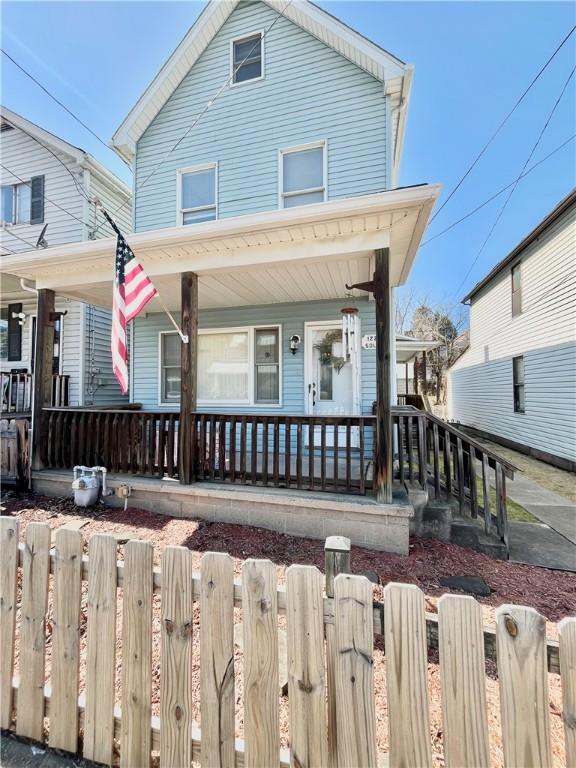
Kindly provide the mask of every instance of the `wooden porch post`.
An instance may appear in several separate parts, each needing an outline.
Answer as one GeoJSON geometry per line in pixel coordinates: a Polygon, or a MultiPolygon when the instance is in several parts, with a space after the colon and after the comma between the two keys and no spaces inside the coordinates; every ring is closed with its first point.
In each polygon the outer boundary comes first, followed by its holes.
{"type": "Polygon", "coordinates": [[[416,356],[414,360],[414,370],[413,374],[414,386],[414,394],[418,394],[419,389],[418,384],[418,357],[416,356]]]}
{"type": "Polygon", "coordinates": [[[194,422],[192,415],[196,410],[197,404],[197,355],[198,347],[197,342],[198,320],[198,276],[190,271],[181,274],[181,324],[183,333],[188,336],[188,343],[181,343],[181,388],[179,434],[179,483],[190,484],[196,479],[193,464],[194,453],[193,444],[195,437],[192,433],[194,422]]]}
{"type": "Polygon", "coordinates": [[[422,358],[422,375],[423,389],[423,393],[426,394],[427,388],[427,356],[426,351],[423,351],[422,358]]]}
{"type": "Polygon", "coordinates": [[[392,454],[393,450],[391,412],[391,372],[390,355],[392,330],[390,309],[391,297],[389,274],[389,248],[375,250],[374,292],[376,316],[376,441],[374,479],[374,491],[378,503],[392,503],[392,454]]]}
{"type": "Polygon", "coordinates": [[[43,458],[46,454],[47,428],[48,419],[44,408],[52,406],[52,371],[54,340],[54,327],[53,314],[55,310],[55,296],[54,291],[47,289],[39,289],[37,296],[37,310],[32,409],[32,469],[37,470],[44,468],[43,458]]]}
{"type": "Polygon", "coordinates": [[[405,383],[406,395],[410,394],[409,391],[409,366],[407,361],[405,364],[405,383]]]}

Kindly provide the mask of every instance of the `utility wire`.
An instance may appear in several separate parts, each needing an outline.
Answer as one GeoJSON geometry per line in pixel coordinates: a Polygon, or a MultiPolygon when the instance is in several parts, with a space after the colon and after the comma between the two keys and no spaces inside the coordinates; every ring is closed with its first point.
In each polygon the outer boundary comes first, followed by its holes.
{"type": "Polygon", "coordinates": [[[520,174],[514,183],[510,191],[496,217],[488,233],[464,277],[455,292],[455,295],[459,293],[480,257],[500,220],[511,198],[514,193],[527,166],[539,145],[542,138],[573,76],[576,71],[576,65],[571,71],[562,88],[560,93],[555,102],[523,166],[520,174]]]}
{"type": "Polygon", "coordinates": [[[430,224],[433,222],[461,186],[485,153],[488,148],[512,115],[541,76],[565,44],[576,29],[576,24],[568,33],[554,51],[542,67],[516,102],[513,107],[504,118],[493,133],[460,179],[430,220],[430,224]]]}
{"type": "Polygon", "coordinates": [[[447,233],[458,225],[472,216],[491,202],[515,185],[518,181],[527,176],[534,170],[558,152],[576,138],[576,134],[574,134],[566,140],[547,155],[533,165],[518,176],[510,183],[496,192],[473,209],[446,227],[430,237],[422,243],[420,247],[424,247],[429,243],[447,233]]]}
{"type": "Polygon", "coordinates": [[[11,236],[19,240],[34,249],[36,248],[36,245],[25,239],[13,231],[8,229],[4,226],[3,225],[2,230],[11,236]]]}
{"type": "MultiPolygon", "coordinates": [[[[19,69],[40,88],[56,103],[61,107],[106,148],[111,151],[114,151],[105,141],[62,102],[55,96],[34,76],[29,72],[10,55],[4,48],[0,48],[3,54],[19,69]]],[[[122,161],[132,170],[130,164],[122,157],[122,161]]]]}

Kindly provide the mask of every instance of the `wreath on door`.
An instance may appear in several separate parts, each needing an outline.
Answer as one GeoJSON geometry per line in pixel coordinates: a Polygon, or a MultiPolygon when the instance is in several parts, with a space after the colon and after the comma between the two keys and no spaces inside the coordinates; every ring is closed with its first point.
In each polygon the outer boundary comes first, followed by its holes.
{"type": "Polygon", "coordinates": [[[345,358],[333,355],[333,345],[338,342],[342,342],[342,331],[339,329],[327,332],[321,341],[314,344],[314,348],[319,352],[320,362],[325,365],[332,365],[338,374],[346,363],[345,358]]]}

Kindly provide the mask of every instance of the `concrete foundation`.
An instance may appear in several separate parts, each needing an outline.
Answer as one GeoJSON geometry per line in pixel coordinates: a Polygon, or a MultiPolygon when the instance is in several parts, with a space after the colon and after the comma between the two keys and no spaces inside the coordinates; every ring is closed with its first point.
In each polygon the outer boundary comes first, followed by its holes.
{"type": "MultiPolygon", "coordinates": [[[[377,504],[373,498],[300,491],[206,483],[182,485],[176,481],[121,475],[108,475],[109,488],[115,489],[124,483],[132,487],[128,505],[171,516],[261,527],[294,536],[314,538],[322,540],[331,535],[347,536],[354,545],[397,554],[408,554],[409,528],[414,511],[406,492],[400,489],[394,493],[393,504],[377,504]]],[[[45,470],[33,473],[33,487],[36,492],[50,496],[71,496],[72,472],[45,470]]],[[[125,501],[115,496],[105,498],[106,505],[121,507],[125,501]]]]}

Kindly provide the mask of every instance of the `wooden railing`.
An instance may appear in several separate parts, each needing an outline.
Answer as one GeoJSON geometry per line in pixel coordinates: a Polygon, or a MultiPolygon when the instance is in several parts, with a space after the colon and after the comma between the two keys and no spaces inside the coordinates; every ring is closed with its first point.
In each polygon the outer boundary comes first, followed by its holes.
{"type": "Polygon", "coordinates": [[[510,463],[493,453],[461,431],[429,413],[408,407],[403,409],[396,409],[393,415],[393,422],[397,430],[398,449],[397,478],[402,483],[415,483],[431,491],[435,499],[456,500],[460,515],[474,518],[483,517],[486,534],[495,533],[507,543],[508,529],[506,502],[506,477],[512,479],[516,468],[510,463]],[[493,479],[495,491],[490,492],[493,479]]]}
{"type": "Polygon", "coordinates": [[[178,461],[178,413],[87,409],[73,409],[53,408],[48,410],[48,434],[42,458],[47,466],[57,468],[70,468],[76,465],[104,465],[109,471],[140,475],[177,477],[178,461]]]}
{"type": "MultiPolygon", "coordinates": [[[[33,375],[29,373],[0,373],[0,389],[1,393],[0,414],[27,414],[31,412],[32,401],[33,375]]],[[[52,389],[51,402],[54,407],[66,407],[69,403],[69,375],[53,374],[52,379],[52,389]]]]}
{"type": "MultiPolygon", "coordinates": [[[[191,478],[198,481],[334,492],[365,495],[372,488],[375,418],[371,416],[310,416],[302,415],[193,413],[191,421],[191,478]]],[[[395,479],[402,484],[415,483],[430,492],[433,498],[457,502],[460,514],[484,519],[486,533],[495,533],[507,541],[506,478],[512,478],[515,467],[454,427],[427,413],[412,407],[393,408],[396,445],[395,454],[395,479]]],[[[48,435],[42,460],[49,467],[70,468],[77,464],[106,466],[111,472],[177,478],[179,462],[179,413],[117,410],[50,408],[48,412],[48,435]]]]}

